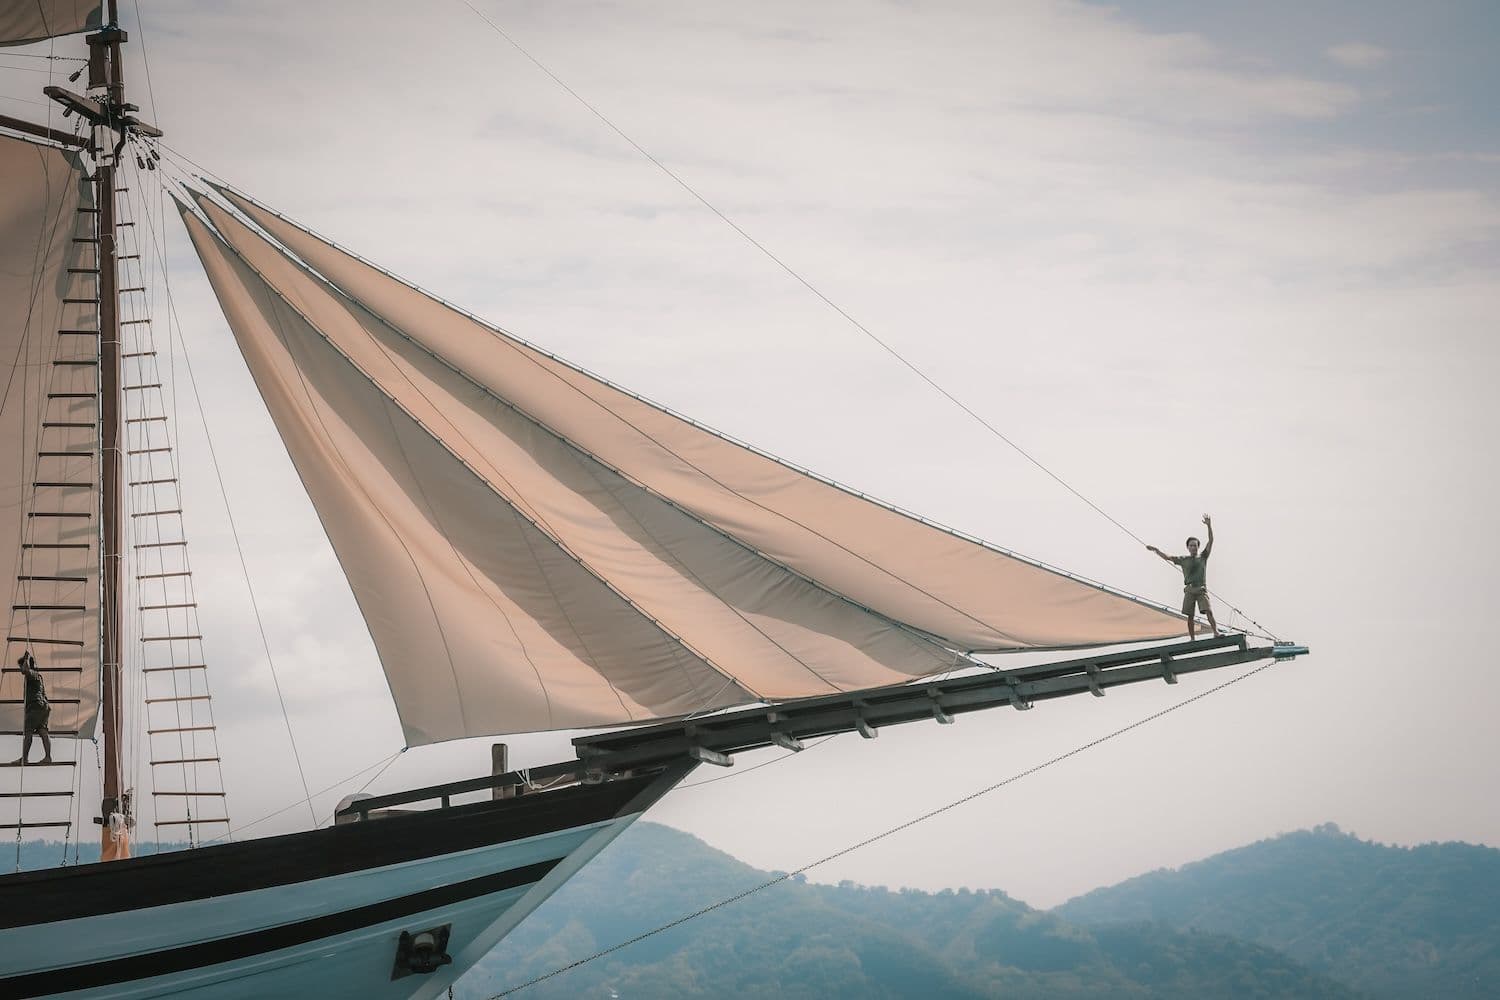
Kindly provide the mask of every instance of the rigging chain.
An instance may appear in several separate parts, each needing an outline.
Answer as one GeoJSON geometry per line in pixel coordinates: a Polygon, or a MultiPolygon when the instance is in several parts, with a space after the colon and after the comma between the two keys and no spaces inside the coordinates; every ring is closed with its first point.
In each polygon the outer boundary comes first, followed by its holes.
{"type": "Polygon", "coordinates": [[[1257,675],[1280,661],[1272,659],[1217,685],[1040,763],[802,866],[792,871],[779,874],[747,889],[547,973],[493,995],[488,1000],[500,1000],[598,959],[620,951],[640,942],[732,904],[913,827],[1108,742],[1257,675]]]}

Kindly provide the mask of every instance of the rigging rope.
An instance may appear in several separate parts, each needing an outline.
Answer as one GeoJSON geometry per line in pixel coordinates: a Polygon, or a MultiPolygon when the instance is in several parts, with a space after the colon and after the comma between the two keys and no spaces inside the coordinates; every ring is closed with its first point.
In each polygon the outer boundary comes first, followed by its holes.
{"type": "MultiPolygon", "coordinates": [[[[170,671],[173,696],[182,695],[178,684],[182,673],[186,673],[188,696],[199,696],[198,679],[202,682],[201,699],[189,702],[191,727],[187,740],[189,752],[184,752],[182,732],[177,733],[183,792],[194,793],[183,798],[189,842],[193,843],[199,836],[198,826],[222,823],[228,825],[228,798],[225,791],[213,703],[210,696],[206,649],[202,639],[196,639],[199,656],[193,656],[190,641],[187,669],[170,671]],[[204,798],[219,799],[221,816],[204,820],[204,798]],[[205,754],[209,754],[217,776],[216,784],[201,781],[205,754]],[[200,736],[199,724],[204,722],[212,736],[200,736]],[[198,717],[198,708],[203,709],[207,719],[198,717]],[[199,818],[194,820],[195,803],[199,818]],[[208,745],[199,746],[201,738],[208,745]]],[[[137,166],[133,168],[133,185],[140,197],[152,265],[160,262],[161,283],[159,287],[171,302],[171,284],[165,262],[167,255],[164,215],[154,215],[147,192],[155,192],[160,207],[164,198],[161,183],[137,166]]],[[[185,519],[178,513],[178,537],[173,539],[180,552],[177,568],[189,574],[180,580],[184,634],[199,634],[196,588],[191,575],[192,565],[188,551],[185,519]]],[[[148,485],[153,509],[161,509],[165,503],[157,493],[160,484],[166,484],[177,508],[182,508],[181,470],[174,450],[166,460],[169,479],[158,479],[154,453],[146,454],[147,471],[142,485],[148,485]]],[[[148,322],[138,327],[145,332],[139,334],[141,382],[161,381],[154,324],[148,322]]],[[[173,448],[173,428],[180,427],[174,350],[168,350],[171,420],[161,419],[159,423],[164,446],[173,448]]],[[[164,578],[161,582],[162,608],[169,623],[173,613],[167,584],[164,578]]],[[[167,401],[161,387],[154,390],[161,404],[161,417],[166,418],[167,401]]],[[[158,542],[165,540],[163,523],[151,517],[158,542]]],[[[151,444],[158,423],[145,423],[147,444],[151,444]]],[[[168,650],[172,667],[179,666],[174,643],[168,643],[168,650]]],[[[162,548],[158,548],[158,569],[167,570],[162,548]]],[[[141,272],[139,284],[147,285],[144,267],[138,257],[137,266],[141,272]]],[[[157,765],[153,747],[151,777],[155,786],[157,765]]],[[[153,810],[159,825],[160,816],[153,801],[153,810]]],[[[169,328],[167,346],[173,345],[169,328]]]]}
{"type": "MultiPolygon", "coordinates": [[[[681,176],[646,149],[524,47],[493,19],[468,0],[460,1],[517,51],[615,134],[754,248],[922,381],[1080,501],[1143,547],[1147,544],[1142,538],[1059,475],[983,416],[935,380],[887,341],[879,336],[721,210],[681,176]]],[[[1267,634],[1263,637],[1275,639],[1274,635],[1215,592],[1214,597],[1267,634]]]]}
{"type": "MultiPolygon", "coordinates": [[[[184,366],[203,430],[206,445],[224,506],[226,517],[246,585],[253,613],[287,732],[295,765],[298,771],[313,828],[317,828],[319,824],[312,802],[313,798],[297,744],[259,605],[217,456],[191,359],[169,284],[165,288],[169,322],[169,337],[174,336],[183,356],[184,366]]],[[[166,260],[161,246],[153,240],[153,249],[165,274],[167,270],[166,260]]]]}
{"type": "Polygon", "coordinates": [[[1261,673],[1279,661],[1272,659],[1222,683],[994,783],[788,872],[781,873],[756,885],[621,942],[491,996],[488,1000],[500,1000],[598,959],[620,951],[642,941],[737,902],[904,831],[1142,727],[1261,673]]]}

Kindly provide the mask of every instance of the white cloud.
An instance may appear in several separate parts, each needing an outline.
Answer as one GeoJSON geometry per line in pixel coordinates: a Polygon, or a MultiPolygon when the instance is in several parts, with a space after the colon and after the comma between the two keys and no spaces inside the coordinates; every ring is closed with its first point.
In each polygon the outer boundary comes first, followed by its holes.
{"type": "Polygon", "coordinates": [[[1367,69],[1381,64],[1388,60],[1390,53],[1385,48],[1362,42],[1347,42],[1328,48],[1325,53],[1331,60],[1345,67],[1357,69],[1367,69]]]}

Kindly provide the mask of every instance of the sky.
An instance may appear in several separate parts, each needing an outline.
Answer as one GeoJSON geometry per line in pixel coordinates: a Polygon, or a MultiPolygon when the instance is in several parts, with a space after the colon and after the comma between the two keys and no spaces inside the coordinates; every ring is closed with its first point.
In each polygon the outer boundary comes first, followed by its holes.
{"type": "MultiPolygon", "coordinates": [[[[1084,2],[756,4],[473,1],[556,75],[841,307],[1134,533],[1173,551],[1210,511],[1217,530],[1212,587],[1259,622],[1314,652],[816,871],[812,878],[926,888],[990,886],[1042,907],[1142,872],[1325,821],[1387,843],[1463,840],[1500,846],[1495,687],[1480,647],[1495,598],[1496,318],[1500,311],[1500,73],[1491,57],[1500,22],[1493,4],[1084,2]]],[[[1180,591],[1172,570],[928,387],[738,236],[523,57],[463,3],[126,3],[131,93],[176,150],[295,219],[559,355],[795,463],[1008,548],[1170,603],[1180,591]]],[[[176,220],[167,220],[172,292],[308,784],[316,792],[400,750],[400,727],[353,600],[176,220]]],[[[790,870],[1195,695],[1223,679],[1212,674],[931,725],[837,738],[796,755],[744,755],[730,772],[702,769],[649,814],[760,867],[790,870]]],[[[297,802],[302,786],[191,392],[179,382],[184,497],[232,815],[243,824],[297,802]]],[[[488,739],[403,753],[368,789],[386,791],[487,771],[488,739]]],[[[0,52],[0,112],[34,116],[41,77],[0,52]]],[[[509,739],[520,766],[571,757],[567,733],[509,739]]],[[[306,828],[305,807],[254,825],[252,835],[306,828]]],[[[315,799],[319,819],[363,777],[315,799]]]]}

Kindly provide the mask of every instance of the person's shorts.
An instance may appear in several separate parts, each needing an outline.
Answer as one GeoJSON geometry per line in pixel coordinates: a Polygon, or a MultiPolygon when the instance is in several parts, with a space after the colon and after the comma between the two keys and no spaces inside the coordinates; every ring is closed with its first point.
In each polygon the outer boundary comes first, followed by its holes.
{"type": "Polygon", "coordinates": [[[1205,588],[1185,587],[1181,612],[1184,616],[1190,616],[1197,612],[1206,613],[1212,613],[1208,594],[1205,588]]]}
{"type": "Polygon", "coordinates": [[[50,706],[41,706],[29,705],[25,708],[24,717],[24,731],[34,733],[47,731],[50,717],[50,706]]]}

